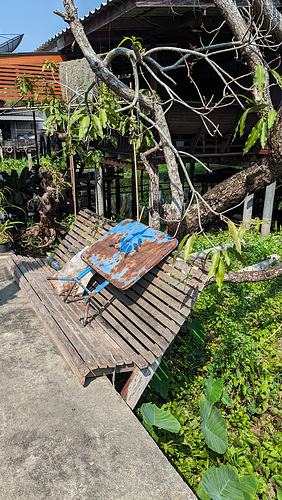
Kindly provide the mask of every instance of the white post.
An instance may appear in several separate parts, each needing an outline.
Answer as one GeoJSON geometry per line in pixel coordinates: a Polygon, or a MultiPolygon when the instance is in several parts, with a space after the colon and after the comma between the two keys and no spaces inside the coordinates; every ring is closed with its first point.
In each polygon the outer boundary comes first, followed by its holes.
{"type": "Polygon", "coordinates": [[[264,203],[263,214],[262,219],[267,223],[263,223],[261,227],[261,233],[264,237],[270,234],[271,225],[273,209],[275,193],[276,185],[276,181],[271,184],[267,186],[266,186],[264,203]]]}
{"type": "Polygon", "coordinates": [[[104,215],[104,211],[103,190],[103,170],[101,166],[100,168],[95,170],[95,196],[96,200],[95,201],[96,207],[96,211],[97,215],[99,215],[103,216],[104,215]]]}
{"type": "Polygon", "coordinates": [[[30,172],[32,169],[32,157],[31,153],[28,153],[27,158],[28,156],[28,162],[30,172]]]}
{"type": "Polygon", "coordinates": [[[249,194],[251,195],[247,195],[244,202],[243,215],[243,223],[249,230],[249,224],[252,218],[253,205],[254,199],[254,194],[249,194]]]}

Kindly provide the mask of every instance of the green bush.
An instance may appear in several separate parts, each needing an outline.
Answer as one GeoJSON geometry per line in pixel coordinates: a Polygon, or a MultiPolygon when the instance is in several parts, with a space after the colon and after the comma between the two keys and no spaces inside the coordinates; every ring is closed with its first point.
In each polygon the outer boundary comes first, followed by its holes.
{"type": "MultiPolygon", "coordinates": [[[[205,471],[213,467],[215,472],[223,465],[233,467],[239,478],[252,475],[258,480],[257,498],[265,500],[269,498],[279,498],[282,487],[282,355],[281,351],[282,315],[282,277],[272,281],[246,284],[223,284],[220,294],[215,284],[204,289],[194,307],[191,317],[165,355],[165,359],[171,374],[167,397],[161,396],[150,387],[144,394],[141,403],[149,401],[157,405],[177,418],[181,425],[180,434],[174,435],[164,430],[157,430],[158,444],[189,485],[196,491],[205,471]],[[223,378],[224,390],[232,399],[232,407],[223,397],[218,407],[226,423],[228,438],[228,450],[223,454],[219,454],[207,447],[201,426],[201,417],[198,402],[203,398],[206,382],[210,375],[223,378]]],[[[281,232],[264,238],[253,231],[245,235],[246,247],[245,253],[247,264],[255,263],[274,253],[282,253],[281,232]]],[[[226,233],[221,232],[216,235],[208,235],[214,244],[226,243],[226,233]]],[[[198,250],[210,246],[204,240],[197,242],[198,250]]]]}

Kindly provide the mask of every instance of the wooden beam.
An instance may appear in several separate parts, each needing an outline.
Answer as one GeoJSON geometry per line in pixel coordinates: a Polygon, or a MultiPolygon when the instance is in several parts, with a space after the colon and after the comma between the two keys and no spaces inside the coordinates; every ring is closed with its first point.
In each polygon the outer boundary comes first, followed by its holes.
{"type": "Polygon", "coordinates": [[[141,370],[136,367],[133,371],[127,382],[121,392],[121,395],[124,400],[132,410],[134,409],[139,400],[150,381],[157,369],[161,361],[162,355],[155,359],[154,363],[147,368],[141,370]]]}

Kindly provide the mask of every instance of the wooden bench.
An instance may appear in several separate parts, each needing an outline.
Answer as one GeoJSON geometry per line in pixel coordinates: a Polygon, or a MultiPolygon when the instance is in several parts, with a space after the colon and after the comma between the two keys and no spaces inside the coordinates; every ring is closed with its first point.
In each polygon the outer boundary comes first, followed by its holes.
{"type": "MultiPolygon", "coordinates": [[[[82,384],[91,377],[111,374],[114,380],[116,375],[127,371],[130,375],[121,392],[122,396],[131,408],[135,406],[158,366],[162,356],[179,331],[189,314],[199,294],[207,280],[207,275],[195,267],[191,267],[179,259],[172,266],[172,257],[168,256],[129,289],[122,291],[110,285],[95,295],[96,308],[92,304],[89,311],[90,321],[83,328],[84,304],[80,302],[69,304],[64,303],[62,298],[51,286],[46,278],[55,272],[46,266],[43,259],[11,255],[7,261],[8,267],[28,297],[35,310],[47,327],[61,353],[82,384]]],[[[68,261],[79,251],[86,246],[92,244],[115,224],[109,220],[99,217],[88,210],[81,210],[70,231],[55,251],[55,257],[62,265],[68,261]]],[[[95,284],[104,278],[94,274],[95,284]]]]}

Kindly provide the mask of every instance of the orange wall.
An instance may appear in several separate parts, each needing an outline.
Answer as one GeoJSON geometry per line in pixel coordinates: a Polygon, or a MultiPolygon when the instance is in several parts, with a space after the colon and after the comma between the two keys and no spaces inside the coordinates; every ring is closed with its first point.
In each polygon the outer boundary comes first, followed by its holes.
{"type": "MultiPolygon", "coordinates": [[[[14,85],[16,78],[25,74],[32,76],[37,76],[41,74],[42,66],[46,60],[59,63],[65,60],[65,57],[57,54],[39,54],[30,54],[0,55],[0,100],[15,100],[20,98],[20,92],[14,85]]],[[[61,95],[61,90],[58,72],[54,72],[54,74],[49,70],[45,70],[39,82],[36,90],[39,94],[39,98],[43,99],[44,95],[42,91],[42,84],[45,79],[51,84],[55,91],[56,95],[61,95]]]]}

